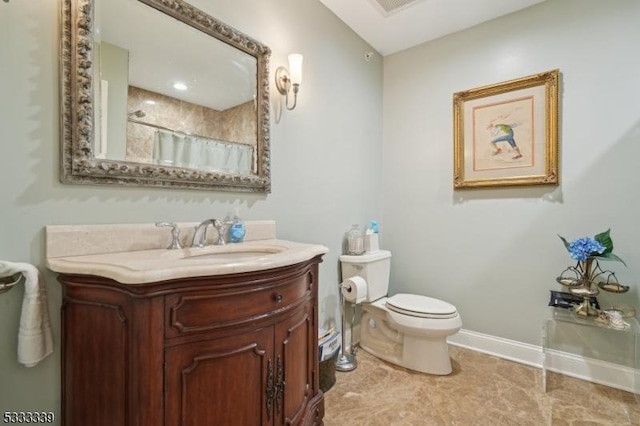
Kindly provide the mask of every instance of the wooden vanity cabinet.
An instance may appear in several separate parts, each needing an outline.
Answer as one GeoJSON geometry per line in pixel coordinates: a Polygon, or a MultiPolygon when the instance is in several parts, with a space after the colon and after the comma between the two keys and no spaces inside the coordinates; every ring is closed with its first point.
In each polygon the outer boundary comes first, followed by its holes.
{"type": "Polygon", "coordinates": [[[321,260],[320,255],[312,260],[295,265],[259,272],[183,279],[138,285],[125,285],[106,278],[82,275],[61,275],[59,279],[64,289],[62,312],[62,416],[64,425],[210,426],[279,425],[321,425],[324,412],[323,396],[319,388],[318,350],[317,345],[318,313],[317,307],[318,265],[321,260]]]}

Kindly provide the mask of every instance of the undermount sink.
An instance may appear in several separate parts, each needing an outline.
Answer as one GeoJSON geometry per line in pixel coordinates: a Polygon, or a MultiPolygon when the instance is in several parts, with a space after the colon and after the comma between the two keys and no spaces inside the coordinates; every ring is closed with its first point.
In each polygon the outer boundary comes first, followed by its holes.
{"type": "Polygon", "coordinates": [[[243,247],[235,246],[221,246],[211,247],[214,251],[203,249],[202,251],[197,249],[191,250],[185,250],[184,256],[179,260],[188,261],[200,261],[205,260],[214,263],[224,263],[242,260],[243,261],[254,261],[265,260],[272,255],[283,252],[287,248],[277,246],[255,247],[243,247]]]}

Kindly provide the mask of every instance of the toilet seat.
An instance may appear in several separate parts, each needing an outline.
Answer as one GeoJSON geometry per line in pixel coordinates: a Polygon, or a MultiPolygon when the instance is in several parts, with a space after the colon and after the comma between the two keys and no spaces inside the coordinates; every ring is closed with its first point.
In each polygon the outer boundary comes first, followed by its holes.
{"type": "Polygon", "coordinates": [[[400,293],[386,299],[386,306],[391,310],[398,313],[415,317],[441,319],[452,318],[458,315],[456,307],[446,302],[437,299],[419,295],[407,294],[400,293]]]}

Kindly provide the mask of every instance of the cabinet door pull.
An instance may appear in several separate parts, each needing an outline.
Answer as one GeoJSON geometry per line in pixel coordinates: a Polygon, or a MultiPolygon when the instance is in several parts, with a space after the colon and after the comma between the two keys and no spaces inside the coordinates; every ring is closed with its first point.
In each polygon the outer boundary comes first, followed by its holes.
{"type": "Polygon", "coordinates": [[[276,378],[277,382],[274,387],[275,389],[275,396],[276,410],[279,415],[283,400],[282,402],[285,386],[284,375],[284,371],[281,359],[279,355],[277,359],[276,370],[276,378]]]}
{"type": "Polygon", "coordinates": [[[267,414],[269,421],[272,415],[273,409],[273,405],[275,394],[274,378],[273,371],[273,366],[272,361],[273,360],[269,359],[267,367],[267,379],[266,398],[266,402],[267,414]]]}
{"type": "Polygon", "coordinates": [[[281,303],[283,299],[283,298],[282,294],[278,294],[274,295],[274,301],[277,303],[281,303]]]}

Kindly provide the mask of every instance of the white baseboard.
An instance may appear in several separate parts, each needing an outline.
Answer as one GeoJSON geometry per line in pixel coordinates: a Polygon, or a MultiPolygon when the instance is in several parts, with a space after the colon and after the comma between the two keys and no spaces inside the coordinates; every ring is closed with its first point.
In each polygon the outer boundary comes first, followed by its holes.
{"type": "Polygon", "coordinates": [[[447,338],[447,342],[452,345],[461,347],[520,363],[539,368],[542,368],[543,355],[541,347],[476,332],[462,329],[457,333],[447,338]]]}
{"type": "MultiPolygon", "coordinates": [[[[635,372],[633,368],[555,350],[547,350],[546,370],[619,389],[633,393],[635,372]]],[[[543,355],[542,347],[484,334],[463,329],[446,340],[449,344],[542,369],[543,355]]]]}

